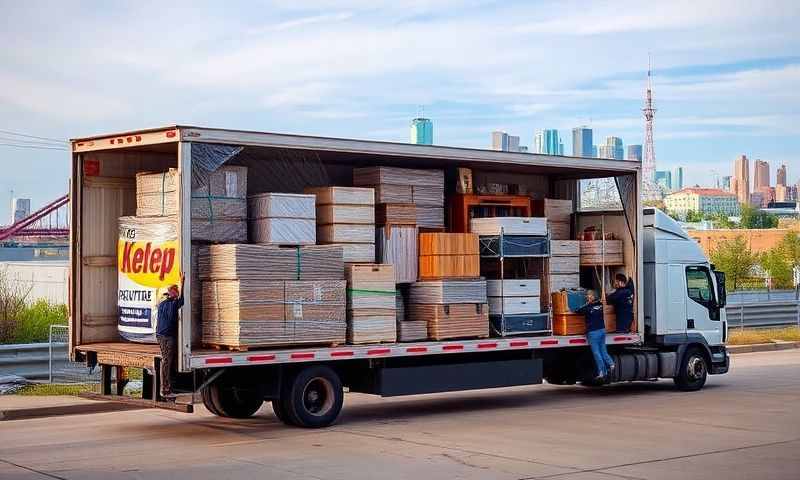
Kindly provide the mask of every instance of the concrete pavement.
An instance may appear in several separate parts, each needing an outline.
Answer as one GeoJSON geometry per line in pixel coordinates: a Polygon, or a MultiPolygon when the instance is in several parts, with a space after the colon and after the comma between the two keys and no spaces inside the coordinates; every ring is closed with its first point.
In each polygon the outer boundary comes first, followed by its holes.
{"type": "Polygon", "coordinates": [[[387,399],[349,393],[339,425],[323,430],[302,430],[285,427],[275,419],[268,405],[255,418],[243,421],[216,418],[202,410],[192,415],[156,410],[131,411],[4,422],[0,424],[0,478],[41,479],[115,478],[270,479],[522,479],[549,478],[571,480],[629,478],[666,479],[722,478],[731,479],[800,479],[800,350],[735,355],[730,375],[711,377],[705,390],[694,393],[677,393],[669,381],[621,385],[599,389],[541,386],[387,399]]]}

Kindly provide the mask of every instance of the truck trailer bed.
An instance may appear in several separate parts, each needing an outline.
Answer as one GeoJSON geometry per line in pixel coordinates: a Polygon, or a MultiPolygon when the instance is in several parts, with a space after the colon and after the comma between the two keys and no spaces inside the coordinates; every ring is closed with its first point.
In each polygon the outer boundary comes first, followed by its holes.
{"type": "MultiPolygon", "coordinates": [[[[206,369],[232,366],[295,363],[359,359],[368,359],[465,353],[495,352],[508,350],[545,349],[588,346],[587,337],[580,335],[570,336],[538,336],[439,341],[361,345],[344,345],[336,347],[307,347],[276,349],[256,349],[248,351],[225,351],[205,349],[192,351],[190,369],[206,369]]],[[[159,345],[124,342],[108,342],[78,346],[78,352],[96,354],[97,364],[147,368],[153,368],[156,358],[160,358],[159,345]]],[[[634,333],[608,333],[606,343],[610,345],[633,345],[641,343],[641,335],[634,333]]]]}

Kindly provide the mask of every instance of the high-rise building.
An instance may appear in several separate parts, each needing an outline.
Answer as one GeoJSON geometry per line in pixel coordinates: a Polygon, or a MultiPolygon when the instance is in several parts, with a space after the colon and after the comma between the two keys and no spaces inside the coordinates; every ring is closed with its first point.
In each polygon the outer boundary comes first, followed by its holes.
{"type": "Polygon", "coordinates": [[[598,149],[597,145],[592,145],[592,157],[594,158],[598,158],[598,149]]]}
{"type": "Polygon", "coordinates": [[[668,192],[673,190],[672,177],[672,172],[668,170],[664,171],[658,171],[658,169],[655,173],[655,178],[656,184],[660,186],[664,191],[668,192]]]}
{"type": "Polygon", "coordinates": [[[28,198],[12,198],[11,219],[11,223],[13,224],[29,216],[30,214],[31,200],[28,198]]]}
{"type": "Polygon", "coordinates": [[[412,119],[410,131],[410,140],[412,144],[433,145],[433,124],[431,120],[427,118],[419,118],[412,119]]]}
{"type": "Polygon", "coordinates": [[[593,153],[593,133],[592,129],[585,126],[573,128],[572,132],[573,138],[573,144],[572,155],[576,157],[591,157],[595,156],[593,153]]]}
{"type": "Polygon", "coordinates": [[[494,131],[492,134],[492,150],[518,152],[520,151],[520,144],[519,146],[520,137],[507,134],[506,132],[500,131],[494,131]]]}
{"type": "Polygon", "coordinates": [[[782,164],[780,168],[777,170],[776,179],[776,185],[785,186],[787,185],[786,180],[787,173],[786,170],[786,165],[782,164]]]}
{"type": "Polygon", "coordinates": [[[721,179],[721,188],[726,191],[730,192],[731,190],[731,183],[732,177],[730,176],[723,176],[721,179]]]}
{"type": "Polygon", "coordinates": [[[545,129],[535,132],[534,139],[534,153],[554,155],[563,155],[563,144],[559,138],[558,130],[552,129],[545,129]]]}
{"type": "Polygon", "coordinates": [[[721,213],[727,215],[739,215],[739,205],[734,194],[717,189],[697,188],[686,188],[666,196],[664,199],[665,206],[670,213],[674,213],[683,217],[690,211],[708,214],[721,213]]]}
{"type": "Polygon", "coordinates": [[[624,160],[624,149],[622,140],[618,137],[610,136],[606,138],[606,143],[598,148],[598,153],[600,158],[607,158],[620,160],[624,160]],[[605,149],[601,150],[603,146],[605,149]]]}
{"type": "Polygon", "coordinates": [[[754,161],[754,174],[753,191],[758,191],[758,189],[762,187],[766,187],[770,186],[770,179],[769,164],[766,162],[759,159],[754,161]]]}
{"type": "Polygon", "coordinates": [[[734,172],[732,186],[732,190],[736,195],[739,202],[743,204],[750,204],[749,171],[749,160],[746,155],[742,155],[734,161],[734,172]]]}
{"type": "Polygon", "coordinates": [[[673,172],[672,177],[672,184],[671,186],[673,191],[678,191],[684,188],[684,171],[683,167],[676,167],[673,172]]]}
{"type": "Polygon", "coordinates": [[[506,132],[498,131],[493,131],[492,134],[492,149],[499,151],[508,151],[508,135],[506,132]]]}
{"type": "Polygon", "coordinates": [[[634,144],[627,147],[627,154],[626,159],[629,160],[642,161],[642,145],[638,145],[634,144]]]}
{"type": "MultiPolygon", "coordinates": [[[[761,199],[760,207],[767,207],[769,203],[776,201],[776,188],[769,186],[763,186],[755,189],[754,190],[753,194],[759,194],[761,199]]],[[[754,203],[754,206],[759,206],[759,204],[754,203]]]]}

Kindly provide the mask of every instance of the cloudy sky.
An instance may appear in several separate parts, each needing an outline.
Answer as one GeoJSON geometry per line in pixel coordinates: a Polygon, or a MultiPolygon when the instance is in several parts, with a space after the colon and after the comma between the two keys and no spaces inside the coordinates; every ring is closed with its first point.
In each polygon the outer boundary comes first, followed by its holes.
{"type": "MultiPolygon", "coordinates": [[[[656,107],[655,146],[658,169],[685,166],[688,184],[713,184],[715,175],[729,175],[737,154],[768,160],[774,168],[785,162],[792,183],[800,176],[800,2],[792,1],[524,1],[395,0],[391,2],[348,0],[213,2],[23,2],[0,0],[5,19],[0,37],[0,152],[5,172],[0,178],[0,195],[31,196],[35,207],[67,191],[67,151],[13,146],[45,141],[15,136],[8,132],[58,139],[177,123],[407,142],[410,121],[421,104],[434,123],[436,144],[488,148],[491,130],[501,129],[521,137],[521,144],[530,145],[536,128],[558,128],[571,153],[571,127],[587,123],[594,129],[595,143],[609,135],[621,136],[625,144],[643,143],[642,105],[648,54],[652,53],[656,107]]],[[[8,218],[8,201],[0,201],[0,219],[8,218]]]]}

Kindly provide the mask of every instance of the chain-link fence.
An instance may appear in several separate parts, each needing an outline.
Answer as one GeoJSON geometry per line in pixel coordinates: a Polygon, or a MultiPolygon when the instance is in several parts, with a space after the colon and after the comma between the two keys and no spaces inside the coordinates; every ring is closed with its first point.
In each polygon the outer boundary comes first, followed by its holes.
{"type": "Polygon", "coordinates": [[[50,383],[78,383],[85,384],[94,383],[99,384],[100,380],[100,375],[99,368],[90,369],[83,363],[72,362],[69,358],[68,346],[69,340],[68,326],[64,325],[51,325],[49,336],[49,364],[48,366],[50,383]]]}

